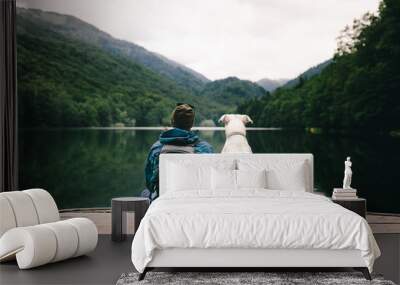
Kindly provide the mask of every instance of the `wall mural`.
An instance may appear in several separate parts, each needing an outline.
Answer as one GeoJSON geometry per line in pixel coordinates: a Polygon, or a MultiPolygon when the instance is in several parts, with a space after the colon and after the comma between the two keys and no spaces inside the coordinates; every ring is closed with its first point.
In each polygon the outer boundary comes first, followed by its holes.
{"type": "MultiPolygon", "coordinates": [[[[159,135],[161,129],[137,129],[137,127],[164,127],[169,125],[171,112],[177,102],[186,102],[196,106],[195,126],[210,127],[197,133],[212,144],[216,152],[221,152],[225,139],[224,133],[214,127],[218,125],[217,119],[224,113],[246,113],[253,119],[255,127],[280,127],[280,130],[250,130],[247,137],[254,153],[283,153],[312,152],[315,157],[315,182],[317,190],[330,194],[333,188],[341,185],[343,177],[343,161],[348,156],[352,157],[354,171],[352,186],[358,189],[359,196],[368,198],[368,211],[400,213],[400,209],[396,203],[400,198],[396,183],[397,167],[400,163],[400,64],[400,2],[395,0],[369,1],[370,7],[356,12],[330,38],[337,46],[324,58],[301,62],[302,52],[309,57],[318,48],[306,29],[303,34],[295,31],[287,35],[305,40],[298,42],[299,46],[285,45],[273,50],[274,43],[268,27],[253,28],[258,41],[243,43],[242,37],[254,34],[231,28],[230,21],[238,22],[238,28],[246,25],[246,5],[243,11],[243,26],[233,10],[241,0],[222,1],[209,9],[218,14],[203,18],[193,12],[191,25],[201,29],[202,25],[195,21],[205,21],[203,30],[194,30],[188,35],[178,21],[176,35],[181,41],[172,43],[163,32],[168,33],[167,27],[163,27],[162,9],[150,10],[149,14],[132,22],[145,31],[140,21],[149,21],[156,17],[161,20],[157,27],[161,32],[154,37],[165,44],[161,50],[174,52],[185,45],[188,53],[177,59],[161,53],[148,41],[149,48],[142,46],[150,36],[145,33],[137,36],[138,42],[102,29],[95,24],[99,17],[91,22],[73,11],[73,1],[17,1],[17,33],[20,163],[20,184],[22,188],[41,187],[50,191],[59,203],[59,208],[92,207],[109,206],[111,197],[139,195],[144,187],[144,163],[149,149],[159,135]],[[281,48],[286,54],[275,63],[273,55],[264,60],[251,57],[252,52],[275,53],[281,48]],[[206,33],[221,35],[220,44],[202,39],[206,33]],[[189,56],[192,47],[198,47],[197,56],[204,61],[199,63],[189,56]],[[207,28],[217,23],[216,29],[227,26],[226,30],[214,31],[207,28]],[[275,70],[279,79],[264,78],[275,70]],[[228,45],[235,36],[238,47],[228,45]],[[232,68],[220,69],[218,63],[232,68]],[[208,50],[209,54],[204,55],[201,48],[208,50]],[[226,18],[216,17],[225,14],[226,18]]],[[[170,7],[164,7],[171,23],[182,14],[189,5],[170,1],[170,7]]],[[[124,11],[124,5],[142,5],[145,1],[121,1],[119,11],[124,11]]],[[[104,22],[118,21],[118,14],[110,13],[104,22]]],[[[119,1],[99,1],[98,5],[116,6],[119,1]]],[[[249,18],[258,16],[251,10],[249,18]]],[[[200,5],[195,1],[185,1],[195,5],[200,5]]],[[[205,1],[205,6],[213,2],[205,1]]]]}

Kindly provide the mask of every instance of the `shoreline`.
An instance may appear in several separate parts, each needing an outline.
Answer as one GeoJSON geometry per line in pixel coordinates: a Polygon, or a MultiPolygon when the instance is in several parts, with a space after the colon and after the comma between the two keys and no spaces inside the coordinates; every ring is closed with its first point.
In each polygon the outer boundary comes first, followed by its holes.
{"type": "MultiPolygon", "coordinates": [[[[298,132],[302,132],[307,133],[313,135],[333,135],[356,136],[362,135],[367,133],[379,136],[386,136],[394,138],[400,138],[400,131],[387,131],[383,132],[365,131],[356,130],[338,129],[307,128],[269,127],[246,127],[246,131],[279,131],[298,132]]],[[[17,130],[22,131],[58,131],[65,130],[69,131],[80,130],[104,130],[127,131],[134,131],[138,130],[151,131],[163,131],[173,128],[169,126],[122,126],[98,127],[94,126],[92,127],[42,127],[24,128],[22,127],[17,130]]],[[[213,127],[207,126],[196,126],[192,127],[192,131],[224,131],[226,127],[222,127],[217,126],[213,127]]]]}
{"type": "MultiPolygon", "coordinates": [[[[66,127],[44,128],[20,128],[19,130],[35,131],[40,130],[165,130],[172,129],[172,127],[160,126],[151,126],[149,127],[66,127]]],[[[197,131],[224,131],[226,127],[206,127],[196,126],[191,129],[197,131]]],[[[270,127],[249,127],[245,130],[252,131],[258,131],[262,130],[267,131],[265,130],[272,131],[280,131],[284,128],[270,127]]]]}

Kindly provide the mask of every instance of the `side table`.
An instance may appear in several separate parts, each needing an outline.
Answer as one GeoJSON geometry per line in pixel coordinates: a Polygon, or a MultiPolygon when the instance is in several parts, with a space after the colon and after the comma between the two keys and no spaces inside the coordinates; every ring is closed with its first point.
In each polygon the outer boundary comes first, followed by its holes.
{"type": "Polygon", "coordinates": [[[350,210],[358,214],[364,218],[366,218],[366,199],[362,198],[355,198],[353,199],[332,199],[333,202],[338,204],[345,208],[350,210]]]}
{"type": "Polygon", "coordinates": [[[123,224],[123,215],[129,211],[133,211],[135,216],[135,231],[136,231],[149,206],[150,202],[149,198],[137,197],[121,197],[117,198],[112,198],[111,202],[112,212],[112,241],[121,241],[125,240],[126,236],[123,232],[124,225],[123,224]]]}

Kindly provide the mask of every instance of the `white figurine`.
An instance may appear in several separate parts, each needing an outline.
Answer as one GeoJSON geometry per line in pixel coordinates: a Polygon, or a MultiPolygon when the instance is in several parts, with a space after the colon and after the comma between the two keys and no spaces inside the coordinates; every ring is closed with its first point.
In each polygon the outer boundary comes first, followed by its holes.
{"type": "Polygon", "coordinates": [[[352,171],[351,166],[352,168],[352,162],[350,161],[350,157],[347,157],[346,161],[344,162],[345,166],[344,176],[343,185],[343,189],[352,189],[351,185],[352,175],[352,171]]]}

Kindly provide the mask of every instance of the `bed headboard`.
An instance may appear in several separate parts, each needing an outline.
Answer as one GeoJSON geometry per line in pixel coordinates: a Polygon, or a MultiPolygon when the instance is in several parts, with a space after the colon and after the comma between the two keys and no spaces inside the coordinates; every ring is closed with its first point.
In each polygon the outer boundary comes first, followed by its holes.
{"type": "Polygon", "coordinates": [[[194,164],[198,163],[202,165],[206,164],[209,165],[217,164],[222,161],[232,161],[232,163],[239,160],[247,161],[251,160],[264,161],[271,164],[275,162],[290,161],[304,161],[307,168],[306,174],[307,183],[306,192],[313,192],[314,187],[313,168],[313,154],[161,154],[159,160],[159,189],[160,195],[166,192],[166,188],[168,177],[167,173],[168,165],[171,163],[182,163],[189,162],[194,164]]]}

